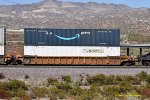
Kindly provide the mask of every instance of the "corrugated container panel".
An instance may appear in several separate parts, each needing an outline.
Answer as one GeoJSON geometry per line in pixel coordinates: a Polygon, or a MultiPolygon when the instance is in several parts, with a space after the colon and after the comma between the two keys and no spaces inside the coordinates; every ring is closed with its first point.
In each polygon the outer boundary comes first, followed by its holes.
{"type": "Polygon", "coordinates": [[[43,56],[49,57],[47,56],[52,57],[100,57],[115,56],[120,56],[120,47],[95,47],[79,46],[25,46],[24,49],[24,55],[35,56],[41,56],[45,57],[43,56]]]}
{"type": "Polygon", "coordinates": [[[5,29],[4,28],[0,28],[0,55],[4,55],[4,37],[5,29]]]}
{"type": "Polygon", "coordinates": [[[4,46],[0,46],[0,55],[4,55],[4,46]]]}
{"type": "Polygon", "coordinates": [[[4,28],[0,28],[0,45],[4,45],[4,30],[5,32],[4,28]]]}
{"type": "Polygon", "coordinates": [[[120,42],[120,34],[113,34],[119,32],[116,30],[109,30],[108,32],[107,30],[108,38],[108,43],[110,46],[114,44],[119,45],[121,44],[117,41],[115,40],[119,40],[120,42]],[[118,37],[118,35],[119,35],[119,36],[118,37]]]}
{"type": "Polygon", "coordinates": [[[116,29],[112,29],[108,30],[104,29],[38,29],[26,28],[25,31],[25,45],[28,46],[110,46],[119,47],[120,45],[120,30],[116,29]]]}
{"type": "Polygon", "coordinates": [[[25,30],[25,35],[24,33],[25,37],[25,44],[36,45],[36,30],[32,29],[27,29],[29,30],[25,30]]]}

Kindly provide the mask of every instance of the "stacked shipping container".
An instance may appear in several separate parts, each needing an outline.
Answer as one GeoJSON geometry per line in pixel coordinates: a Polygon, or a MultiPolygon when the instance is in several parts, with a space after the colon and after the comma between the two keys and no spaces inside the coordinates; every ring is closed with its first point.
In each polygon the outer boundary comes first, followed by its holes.
{"type": "Polygon", "coordinates": [[[104,29],[41,29],[31,28],[27,28],[23,31],[25,31],[24,38],[24,55],[27,56],[31,56],[50,57],[101,57],[116,56],[120,56],[120,30],[116,29],[108,29],[110,30],[104,29]]]}

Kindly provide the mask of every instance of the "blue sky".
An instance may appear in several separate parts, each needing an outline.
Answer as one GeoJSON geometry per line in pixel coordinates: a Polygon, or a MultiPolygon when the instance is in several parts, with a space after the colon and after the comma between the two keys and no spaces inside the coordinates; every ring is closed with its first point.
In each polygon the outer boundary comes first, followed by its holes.
{"type": "MultiPolygon", "coordinates": [[[[62,0],[65,1],[80,2],[90,2],[88,1],[92,2],[105,3],[111,3],[120,4],[124,4],[128,5],[132,7],[138,8],[139,7],[146,7],[150,8],[150,0],[62,0]]],[[[16,4],[16,3],[20,4],[24,4],[24,3],[28,4],[38,2],[43,0],[0,0],[0,4],[2,5],[3,4],[16,4]]]]}

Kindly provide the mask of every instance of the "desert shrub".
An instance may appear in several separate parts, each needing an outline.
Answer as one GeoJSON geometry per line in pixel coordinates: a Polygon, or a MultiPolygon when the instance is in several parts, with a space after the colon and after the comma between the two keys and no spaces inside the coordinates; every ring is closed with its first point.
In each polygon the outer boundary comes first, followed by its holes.
{"type": "Polygon", "coordinates": [[[150,89],[150,84],[147,84],[147,89],[150,89]]]}
{"type": "Polygon", "coordinates": [[[54,78],[51,77],[47,79],[48,85],[53,85],[58,82],[58,80],[54,78]]]}
{"type": "Polygon", "coordinates": [[[11,91],[12,96],[15,97],[24,97],[26,95],[26,91],[22,89],[19,89],[11,91]]]}
{"type": "Polygon", "coordinates": [[[56,88],[57,87],[52,87],[50,90],[51,96],[49,97],[54,98],[59,97],[57,98],[62,99],[66,98],[66,94],[65,94],[64,90],[56,88]]]}
{"type": "Polygon", "coordinates": [[[150,75],[147,75],[146,80],[147,83],[150,84],[150,75]]]}
{"type": "Polygon", "coordinates": [[[129,92],[132,92],[133,91],[133,87],[130,83],[126,82],[121,82],[119,85],[120,91],[121,93],[126,94],[129,92]]]}
{"type": "Polygon", "coordinates": [[[115,77],[114,75],[109,75],[111,76],[106,76],[104,83],[106,85],[114,85],[115,77]]]}
{"type": "Polygon", "coordinates": [[[61,99],[65,99],[66,97],[65,92],[61,90],[58,94],[58,98],[61,99]]]}
{"type": "Polygon", "coordinates": [[[133,80],[133,76],[128,75],[124,75],[123,77],[122,75],[122,80],[129,83],[134,83],[132,82],[133,80]]]}
{"type": "Polygon", "coordinates": [[[10,92],[12,96],[16,96],[20,97],[25,95],[27,93],[25,92],[27,89],[27,87],[24,82],[17,80],[10,80],[7,82],[0,83],[0,89],[8,91],[10,91],[10,92]]]}
{"type": "Polygon", "coordinates": [[[94,98],[94,97],[90,95],[92,94],[88,94],[86,93],[82,95],[81,98],[83,100],[93,100],[94,98]]]}
{"type": "Polygon", "coordinates": [[[89,84],[98,83],[100,85],[104,85],[105,84],[106,76],[102,74],[101,74],[94,76],[90,76],[86,78],[86,79],[89,84]]]}
{"type": "Polygon", "coordinates": [[[130,81],[132,85],[140,85],[141,83],[140,79],[139,81],[138,78],[136,76],[132,76],[132,79],[129,79],[132,81],[130,81]]]}
{"type": "Polygon", "coordinates": [[[142,87],[138,86],[132,86],[134,91],[138,93],[139,95],[141,93],[142,87]]]}
{"type": "Polygon", "coordinates": [[[90,86],[90,90],[94,92],[100,92],[100,87],[98,83],[95,83],[90,86]]]}
{"type": "Polygon", "coordinates": [[[121,76],[117,75],[116,76],[114,82],[115,85],[118,85],[123,82],[127,82],[131,84],[136,85],[134,84],[139,85],[141,83],[136,76],[124,75],[119,75],[121,76]]]}
{"type": "MultiPolygon", "coordinates": [[[[83,81],[79,80],[77,80],[74,85],[76,86],[80,86],[84,85],[83,81]]],[[[87,84],[88,84],[88,83],[87,82],[87,84]]]]}
{"type": "Polygon", "coordinates": [[[57,83],[56,86],[57,88],[63,90],[63,91],[67,92],[72,89],[72,85],[70,83],[64,82],[59,82],[61,83],[57,83]]]}
{"type": "Polygon", "coordinates": [[[139,82],[138,79],[134,76],[124,75],[120,75],[122,76],[118,75],[114,76],[115,75],[106,76],[102,74],[98,74],[100,75],[92,76],[88,76],[86,79],[89,84],[98,83],[100,85],[118,85],[123,82],[127,82],[131,84],[140,84],[140,80],[139,82]]]}
{"type": "Polygon", "coordinates": [[[50,100],[57,100],[57,96],[55,95],[50,95],[50,100]]]}
{"type": "Polygon", "coordinates": [[[98,93],[94,92],[90,90],[84,90],[84,91],[81,95],[81,100],[94,100],[94,98],[98,96],[98,93]]]}
{"type": "Polygon", "coordinates": [[[50,88],[50,93],[54,95],[56,95],[61,91],[57,88],[55,87],[51,87],[53,88],[50,88]]]}
{"type": "Polygon", "coordinates": [[[66,82],[72,83],[70,82],[72,82],[71,78],[72,77],[68,75],[66,76],[62,76],[62,79],[66,82]]]}
{"type": "Polygon", "coordinates": [[[84,90],[79,87],[80,86],[75,86],[77,87],[72,88],[71,93],[70,91],[71,95],[76,96],[81,96],[82,93],[83,95],[84,90]]]}
{"type": "Polygon", "coordinates": [[[106,97],[108,96],[112,96],[112,97],[117,95],[118,93],[119,95],[120,89],[118,86],[104,86],[103,93],[106,97]]]}
{"type": "Polygon", "coordinates": [[[27,87],[24,82],[17,80],[9,80],[8,82],[4,82],[3,87],[5,90],[16,91],[14,90],[22,89],[23,90],[27,90],[27,87]]]}
{"type": "Polygon", "coordinates": [[[115,84],[118,84],[123,81],[122,77],[120,75],[116,75],[115,80],[115,84]]]}
{"type": "Polygon", "coordinates": [[[44,97],[49,95],[49,90],[45,88],[41,88],[35,87],[33,88],[32,89],[32,96],[35,97],[44,97]]]}
{"type": "Polygon", "coordinates": [[[135,76],[140,80],[138,81],[146,81],[148,74],[146,72],[142,71],[140,73],[135,76]]]}

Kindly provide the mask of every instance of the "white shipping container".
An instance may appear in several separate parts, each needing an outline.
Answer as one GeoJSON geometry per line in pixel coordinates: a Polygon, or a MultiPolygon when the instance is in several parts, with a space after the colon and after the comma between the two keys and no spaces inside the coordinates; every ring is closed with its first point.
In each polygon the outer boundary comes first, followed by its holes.
{"type": "Polygon", "coordinates": [[[120,47],[95,47],[79,46],[24,46],[24,55],[33,56],[41,56],[45,57],[43,56],[56,57],[100,57],[115,56],[120,56],[120,47]]]}
{"type": "Polygon", "coordinates": [[[5,28],[0,28],[0,55],[4,55],[4,31],[5,33],[4,29],[5,28]]]}

